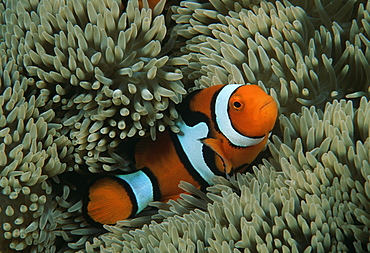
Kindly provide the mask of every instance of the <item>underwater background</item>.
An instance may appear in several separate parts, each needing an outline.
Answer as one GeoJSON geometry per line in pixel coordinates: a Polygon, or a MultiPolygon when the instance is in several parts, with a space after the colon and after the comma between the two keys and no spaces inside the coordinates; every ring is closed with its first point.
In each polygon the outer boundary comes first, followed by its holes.
{"type": "Polygon", "coordinates": [[[0,0],[0,252],[300,252],[370,252],[370,0],[307,0],[275,1],[259,0],[161,1],[152,9],[147,8],[147,2],[108,0],[0,0]],[[280,115],[267,148],[256,160],[249,172],[227,178],[217,176],[205,194],[186,182],[179,185],[190,194],[169,203],[156,202],[137,217],[102,229],[88,224],[82,215],[83,192],[90,178],[105,173],[121,171],[130,172],[124,152],[129,150],[129,139],[143,137],[156,138],[156,133],[168,129],[177,133],[176,123],[178,116],[175,106],[192,90],[225,83],[257,84],[279,102],[280,115]]]}

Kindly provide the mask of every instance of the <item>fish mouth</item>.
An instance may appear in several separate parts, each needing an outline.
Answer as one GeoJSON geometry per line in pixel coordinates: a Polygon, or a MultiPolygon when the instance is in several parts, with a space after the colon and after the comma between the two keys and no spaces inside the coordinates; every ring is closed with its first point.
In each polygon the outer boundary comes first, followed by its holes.
{"type": "Polygon", "coordinates": [[[273,103],[274,102],[276,102],[272,99],[270,100],[269,100],[259,109],[261,110],[265,107],[273,103]]]}

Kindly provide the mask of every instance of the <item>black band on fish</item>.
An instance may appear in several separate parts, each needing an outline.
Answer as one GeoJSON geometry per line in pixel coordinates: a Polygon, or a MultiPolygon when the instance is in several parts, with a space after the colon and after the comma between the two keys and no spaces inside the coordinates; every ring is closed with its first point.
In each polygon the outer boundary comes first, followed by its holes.
{"type": "Polygon", "coordinates": [[[141,169],[150,179],[152,184],[153,190],[153,197],[154,201],[158,201],[160,200],[162,195],[161,194],[159,186],[159,183],[157,178],[148,167],[145,167],[141,169]]]}
{"type": "Polygon", "coordinates": [[[206,145],[203,145],[203,156],[208,167],[212,170],[215,175],[222,176],[225,174],[217,168],[216,164],[215,155],[215,151],[211,149],[211,148],[206,145]]]}
{"type": "Polygon", "coordinates": [[[198,111],[191,111],[190,107],[190,103],[195,95],[197,94],[202,90],[197,90],[192,92],[187,96],[186,97],[182,103],[176,105],[176,109],[181,116],[182,120],[186,123],[185,124],[192,127],[201,122],[206,122],[208,126],[209,125],[209,121],[208,117],[204,114],[198,111]]]}
{"type": "Polygon", "coordinates": [[[230,119],[228,111],[229,100],[233,93],[242,85],[240,84],[228,84],[223,87],[217,94],[215,98],[214,105],[215,121],[217,128],[228,140],[231,144],[240,147],[247,147],[256,145],[263,141],[264,136],[260,137],[248,137],[243,135],[236,130],[233,126],[230,119]]]}

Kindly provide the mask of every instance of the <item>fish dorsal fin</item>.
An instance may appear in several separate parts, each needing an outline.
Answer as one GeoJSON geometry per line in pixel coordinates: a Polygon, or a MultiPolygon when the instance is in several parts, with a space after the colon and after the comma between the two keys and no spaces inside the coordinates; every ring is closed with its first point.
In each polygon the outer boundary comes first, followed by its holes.
{"type": "MultiPolygon", "coordinates": [[[[141,139],[135,146],[135,164],[137,169],[140,169],[144,167],[151,167],[150,165],[158,159],[158,154],[160,153],[169,152],[164,150],[169,147],[169,143],[171,140],[169,134],[169,130],[157,134],[156,140],[154,141],[149,137],[141,139]]],[[[172,157],[168,157],[167,160],[173,159],[172,157]]]]}
{"type": "Polygon", "coordinates": [[[177,105],[176,104],[176,109],[179,114],[180,114],[182,120],[187,126],[192,127],[201,122],[205,122],[205,123],[209,124],[209,119],[205,114],[200,112],[201,111],[195,111],[191,110],[191,108],[190,104],[193,100],[194,98],[201,90],[194,90],[196,91],[192,91],[189,95],[187,95],[183,102],[177,105]]]}
{"type": "MultiPolygon", "coordinates": [[[[141,138],[136,144],[134,148],[134,152],[135,162],[137,169],[139,169],[143,166],[140,166],[140,163],[145,164],[146,164],[147,161],[145,161],[146,154],[151,151],[152,147],[154,141],[150,138],[141,138]]],[[[158,135],[157,138],[158,140],[158,135]]]]}
{"type": "Polygon", "coordinates": [[[224,151],[223,146],[221,141],[213,138],[206,138],[201,140],[203,144],[204,144],[209,147],[219,156],[223,163],[224,167],[226,173],[230,173],[232,170],[232,165],[231,161],[227,159],[224,151]]]}

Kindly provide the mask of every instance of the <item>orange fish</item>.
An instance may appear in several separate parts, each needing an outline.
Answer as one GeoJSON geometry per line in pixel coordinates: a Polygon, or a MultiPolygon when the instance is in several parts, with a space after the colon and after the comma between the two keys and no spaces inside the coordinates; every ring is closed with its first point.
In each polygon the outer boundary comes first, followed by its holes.
{"type": "Polygon", "coordinates": [[[229,85],[217,85],[190,93],[177,109],[182,118],[178,125],[180,131],[177,135],[169,130],[159,134],[156,141],[145,139],[140,140],[135,147],[134,154],[137,171],[129,174],[101,178],[94,182],[89,189],[87,202],[85,207],[87,214],[93,221],[103,224],[114,224],[118,221],[134,216],[145,208],[152,201],[165,201],[178,198],[183,191],[178,186],[181,181],[186,181],[199,188],[204,188],[212,184],[211,179],[216,175],[244,171],[249,164],[254,160],[266,144],[269,134],[273,128],[276,120],[278,111],[276,101],[256,85],[227,84],[229,85]]]}
{"type": "MultiPolygon", "coordinates": [[[[148,6],[149,8],[153,10],[154,8],[161,0],[147,0],[148,6]]],[[[142,9],[145,4],[144,1],[140,0],[138,1],[139,3],[139,8],[142,9]]],[[[122,6],[122,9],[124,9],[127,4],[127,2],[129,1],[125,0],[121,2],[122,6]]],[[[162,0],[163,4],[166,2],[162,0]]]]}

